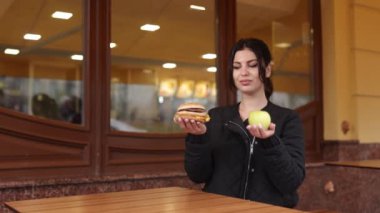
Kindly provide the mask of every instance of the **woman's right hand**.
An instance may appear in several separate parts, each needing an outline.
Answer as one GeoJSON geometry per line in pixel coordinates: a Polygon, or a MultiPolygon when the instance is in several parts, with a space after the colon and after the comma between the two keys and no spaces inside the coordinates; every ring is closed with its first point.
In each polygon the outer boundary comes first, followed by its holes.
{"type": "Polygon", "coordinates": [[[205,124],[204,123],[193,120],[187,119],[183,119],[178,117],[174,119],[174,122],[179,125],[180,128],[187,133],[193,134],[196,135],[201,135],[206,133],[207,129],[205,124]]]}

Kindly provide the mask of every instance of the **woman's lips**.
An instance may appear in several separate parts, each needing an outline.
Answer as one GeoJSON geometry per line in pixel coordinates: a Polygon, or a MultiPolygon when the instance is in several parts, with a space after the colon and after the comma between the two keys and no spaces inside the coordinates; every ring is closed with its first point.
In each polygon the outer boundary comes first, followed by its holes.
{"type": "Polygon", "coordinates": [[[252,80],[241,80],[239,81],[241,85],[246,86],[250,85],[251,81],[252,80]]]}

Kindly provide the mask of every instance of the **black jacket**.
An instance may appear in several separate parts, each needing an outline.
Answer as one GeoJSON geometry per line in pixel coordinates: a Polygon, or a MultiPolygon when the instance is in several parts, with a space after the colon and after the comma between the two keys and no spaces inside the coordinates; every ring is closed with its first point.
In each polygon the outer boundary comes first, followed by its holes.
{"type": "Polygon", "coordinates": [[[301,120],[295,111],[281,107],[269,102],[267,106],[263,109],[271,115],[272,122],[276,124],[275,135],[267,139],[258,139],[254,141],[246,129],[247,121],[242,122],[238,110],[239,104],[227,107],[217,107],[209,111],[211,119],[207,124],[207,133],[203,135],[188,135],[186,139],[185,162],[185,169],[190,179],[197,183],[205,183],[203,190],[208,192],[252,200],[287,207],[294,207],[298,201],[297,189],[303,181],[305,175],[304,154],[304,138],[301,120]]]}

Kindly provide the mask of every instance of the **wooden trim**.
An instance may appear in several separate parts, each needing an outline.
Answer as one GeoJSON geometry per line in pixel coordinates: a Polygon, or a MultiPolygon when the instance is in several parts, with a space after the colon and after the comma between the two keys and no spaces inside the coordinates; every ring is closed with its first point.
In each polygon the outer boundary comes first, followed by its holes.
{"type": "Polygon", "coordinates": [[[303,126],[304,127],[305,137],[304,142],[305,140],[305,153],[306,161],[308,162],[312,162],[321,161],[321,153],[320,151],[316,149],[316,147],[320,147],[320,142],[316,140],[317,136],[316,129],[317,121],[318,113],[318,103],[317,101],[313,101],[303,106],[298,108],[297,111],[300,115],[303,126]]]}
{"type": "MultiPolygon", "coordinates": [[[[151,152],[153,151],[147,152],[137,152],[133,150],[116,150],[118,149],[112,150],[111,148],[110,154],[110,158],[108,161],[108,165],[116,165],[151,164],[174,163],[180,163],[182,168],[184,158],[183,155],[183,151],[171,151],[151,152]],[[124,157],[127,155],[129,157],[124,157]]],[[[145,170],[148,172],[150,170],[145,170]]]]}
{"type": "Polygon", "coordinates": [[[123,131],[113,130],[108,133],[109,137],[110,136],[122,137],[125,136],[133,138],[144,138],[148,139],[165,138],[183,138],[187,135],[186,134],[181,132],[175,133],[156,133],[142,132],[144,133],[138,132],[129,132],[123,131]]]}
{"type": "Polygon", "coordinates": [[[117,138],[114,137],[110,138],[110,142],[108,145],[109,148],[129,149],[136,150],[152,150],[150,151],[157,150],[165,151],[178,150],[184,150],[184,139],[169,139],[165,138],[159,139],[154,139],[148,140],[139,138],[129,139],[126,143],[125,138],[126,137],[121,137],[117,138]]]}
{"type": "Polygon", "coordinates": [[[91,133],[91,154],[93,175],[97,176],[101,175],[104,167],[105,149],[106,133],[109,128],[109,102],[103,100],[109,100],[109,63],[110,53],[109,49],[110,33],[110,1],[98,0],[91,1],[87,1],[88,6],[86,8],[87,13],[86,18],[88,29],[86,29],[86,40],[88,41],[88,45],[86,48],[86,58],[88,62],[85,70],[86,74],[85,82],[87,91],[87,96],[89,99],[86,103],[86,111],[89,112],[89,118],[91,133]]]}
{"type": "Polygon", "coordinates": [[[315,129],[315,135],[316,145],[315,150],[321,157],[321,145],[323,141],[323,84],[322,67],[323,63],[322,58],[322,39],[321,16],[321,4],[320,0],[312,0],[312,7],[311,11],[312,17],[313,39],[313,60],[314,62],[313,67],[314,67],[313,71],[314,79],[315,79],[314,86],[315,99],[317,106],[315,129]]]}
{"type": "Polygon", "coordinates": [[[20,138],[39,138],[54,143],[63,143],[88,144],[88,131],[81,126],[73,124],[69,124],[61,121],[55,121],[47,119],[39,118],[31,116],[24,116],[26,118],[9,116],[9,114],[0,114],[0,123],[4,123],[0,129],[0,133],[16,136],[20,138]]]}
{"type": "Polygon", "coordinates": [[[218,72],[216,73],[217,91],[217,102],[219,106],[223,106],[232,104],[236,103],[236,91],[231,90],[230,79],[232,76],[228,71],[228,60],[229,52],[235,42],[236,28],[236,1],[226,0],[215,0],[216,14],[216,38],[217,58],[217,62],[218,72]]]}
{"type": "Polygon", "coordinates": [[[358,145],[360,144],[359,140],[324,140],[322,144],[322,147],[333,145],[358,145]]]}
{"type": "Polygon", "coordinates": [[[359,141],[351,140],[337,140],[333,141],[325,141],[322,145],[323,161],[352,161],[363,160],[376,159],[380,159],[380,143],[359,143],[359,141]]]}

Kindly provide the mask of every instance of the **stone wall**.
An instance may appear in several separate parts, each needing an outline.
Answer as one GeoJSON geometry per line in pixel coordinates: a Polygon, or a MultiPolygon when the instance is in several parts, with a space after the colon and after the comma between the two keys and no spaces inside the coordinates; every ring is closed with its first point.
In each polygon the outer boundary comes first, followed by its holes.
{"type": "Polygon", "coordinates": [[[323,209],[332,210],[343,213],[369,213],[380,212],[380,169],[339,166],[321,165],[316,165],[307,167],[307,175],[303,185],[299,188],[300,201],[296,208],[302,210],[316,210],[323,209]]]}

